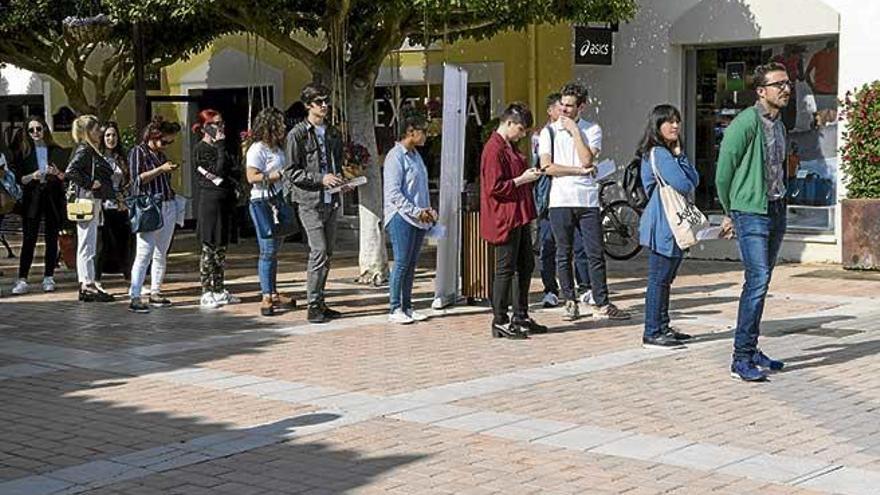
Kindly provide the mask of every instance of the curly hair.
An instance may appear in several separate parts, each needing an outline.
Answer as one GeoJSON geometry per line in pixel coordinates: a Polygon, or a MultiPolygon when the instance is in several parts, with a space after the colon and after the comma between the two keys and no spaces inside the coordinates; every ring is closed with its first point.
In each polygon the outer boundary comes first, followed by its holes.
{"type": "Polygon", "coordinates": [[[274,107],[267,107],[260,111],[257,115],[254,120],[252,132],[254,141],[261,141],[272,147],[280,147],[284,141],[286,133],[285,117],[282,111],[274,107]]]}
{"type": "Polygon", "coordinates": [[[155,115],[144,129],[142,137],[142,142],[146,143],[146,142],[160,139],[166,135],[176,134],[180,132],[181,128],[179,123],[165,121],[161,115],[155,115]]]}

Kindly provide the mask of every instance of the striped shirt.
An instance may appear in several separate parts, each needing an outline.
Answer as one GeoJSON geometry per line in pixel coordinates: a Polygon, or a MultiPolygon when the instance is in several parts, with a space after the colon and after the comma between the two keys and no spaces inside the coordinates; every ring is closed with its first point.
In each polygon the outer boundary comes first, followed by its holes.
{"type": "Polygon", "coordinates": [[[164,201],[174,200],[175,194],[171,186],[169,174],[164,173],[157,176],[151,181],[147,183],[140,182],[138,175],[158,168],[168,160],[161,151],[154,151],[149,148],[147,144],[143,143],[133,148],[129,154],[129,165],[132,179],[131,184],[140,184],[138,194],[161,195],[164,201]]]}

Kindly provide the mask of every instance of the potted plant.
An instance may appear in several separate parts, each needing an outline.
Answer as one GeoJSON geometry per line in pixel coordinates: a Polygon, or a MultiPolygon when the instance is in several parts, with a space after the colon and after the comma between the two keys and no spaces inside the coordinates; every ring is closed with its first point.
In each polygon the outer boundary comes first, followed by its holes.
{"type": "Polygon", "coordinates": [[[845,144],[841,149],[842,169],[847,190],[846,199],[842,201],[842,254],[844,268],[880,270],[880,81],[873,81],[854,92],[846,92],[841,119],[846,121],[846,130],[843,134],[845,144]]]}

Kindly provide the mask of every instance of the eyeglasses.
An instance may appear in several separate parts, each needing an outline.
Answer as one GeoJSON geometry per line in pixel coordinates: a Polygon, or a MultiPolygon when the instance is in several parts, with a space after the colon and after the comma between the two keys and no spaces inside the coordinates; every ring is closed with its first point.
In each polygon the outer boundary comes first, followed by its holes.
{"type": "Polygon", "coordinates": [[[782,80],[784,81],[779,81],[762,85],[762,87],[773,87],[781,91],[782,90],[787,87],[787,88],[792,89],[793,87],[793,82],[789,80],[782,80]]]}
{"type": "Polygon", "coordinates": [[[330,99],[328,98],[320,98],[313,100],[313,104],[320,106],[329,106],[330,104],[330,99]]]}
{"type": "Polygon", "coordinates": [[[221,121],[217,122],[211,122],[205,125],[207,126],[211,126],[215,127],[219,129],[225,129],[225,122],[221,121]]]}
{"type": "Polygon", "coordinates": [[[28,129],[28,131],[30,134],[41,133],[43,132],[43,127],[39,126],[37,127],[32,127],[28,129]]]}
{"type": "Polygon", "coordinates": [[[160,141],[163,146],[168,146],[174,143],[174,140],[170,140],[162,139],[160,141]]]}

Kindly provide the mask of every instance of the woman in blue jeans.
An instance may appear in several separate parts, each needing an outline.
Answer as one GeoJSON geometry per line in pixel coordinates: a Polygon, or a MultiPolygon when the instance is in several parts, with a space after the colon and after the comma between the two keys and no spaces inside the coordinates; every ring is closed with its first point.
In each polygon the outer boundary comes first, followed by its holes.
{"type": "Polygon", "coordinates": [[[413,113],[402,119],[400,138],[392,150],[387,153],[384,163],[384,224],[392,243],[394,263],[390,281],[390,307],[389,322],[407,324],[427,319],[426,315],[412,309],[412,293],[415,269],[425,235],[437,220],[438,214],[430,206],[427,169],[416,148],[424,145],[426,138],[426,121],[424,116],[413,113]]]}
{"type": "MultiPolygon", "coordinates": [[[[286,156],[283,147],[285,136],[285,122],[283,113],[278,109],[270,107],[262,110],[255,118],[253,129],[253,143],[248,149],[246,155],[246,178],[252,186],[249,207],[254,226],[273,225],[272,210],[268,205],[268,196],[276,191],[280,186],[279,182],[286,164],[286,156]]],[[[281,301],[276,289],[277,273],[277,254],[283,242],[283,236],[262,235],[258,231],[257,235],[260,251],[258,265],[258,273],[262,296],[260,312],[264,316],[273,316],[281,301]]]]}
{"type": "Polygon", "coordinates": [[[683,252],[677,245],[664,211],[657,185],[657,173],[664,182],[682,194],[692,196],[699,181],[698,172],[683,153],[683,146],[679,135],[681,119],[680,112],[672,105],[657,105],[650,114],[644,135],[639,145],[637,153],[642,159],[641,176],[644,188],[650,199],[640,219],[640,244],[650,249],[645,309],[645,326],[642,344],[646,347],[665,348],[682,347],[682,341],[692,338],[670,327],[669,307],[670,289],[683,258],[683,252]]]}

